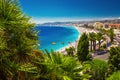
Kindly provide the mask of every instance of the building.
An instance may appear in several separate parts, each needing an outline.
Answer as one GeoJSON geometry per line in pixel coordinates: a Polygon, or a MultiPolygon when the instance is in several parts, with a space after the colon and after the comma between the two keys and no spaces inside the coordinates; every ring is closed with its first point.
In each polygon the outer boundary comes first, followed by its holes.
{"type": "Polygon", "coordinates": [[[96,22],[92,25],[96,28],[103,28],[104,26],[104,24],[100,22],[96,22]]]}
{"type": "Polygon", "coordinates": [[[120,24],[108,24],[108,27],[111,28],[116,29],[120,29],[120,24]]]}

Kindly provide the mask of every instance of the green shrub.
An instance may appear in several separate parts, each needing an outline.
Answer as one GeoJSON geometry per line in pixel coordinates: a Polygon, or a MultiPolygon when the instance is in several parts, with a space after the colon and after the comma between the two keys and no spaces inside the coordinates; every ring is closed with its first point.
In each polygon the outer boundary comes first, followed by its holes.
{"type": "Polygon", "coordinates": [[[120,71],[116,72],[115,72],[108,78],[105,80],[120,80],[120,71]]]}
{"type": "Polygon", "coordinates": [[[108,64],[104,61],[95,59],[96,60],[86,62],[85,61],[84,66],[87,65],[91,66],[87,68],[89,69],[86,71],[86,74],[90,74],[91,76],[90,80],[104,80],[105,79],[108,68],[108,64]]]}

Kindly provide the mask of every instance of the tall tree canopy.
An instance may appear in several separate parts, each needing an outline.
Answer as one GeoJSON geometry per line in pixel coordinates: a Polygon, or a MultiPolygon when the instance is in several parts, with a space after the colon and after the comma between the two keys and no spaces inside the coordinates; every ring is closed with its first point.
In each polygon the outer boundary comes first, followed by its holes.
{"type": "Polygon", "coordinates": [[[111,28],[109,31],[108,29],[108,33],[107,33],[110,38],[111,42],[112,43],[115,36],[114,30],[111,28]]]}
{"type": "Polygon", "coordinates": [[[1,54],[6,53],[8,53],[12,56],[10,57],[16,61],[14,62],[24,62],[28,60],[30,60],[25,56],[27,56],[32,52],[30,51],[36,48],[37,39],[36,34],[36,33],[33,28],[34,28],[35,25],[34,24],[30,22],[30,17],[27,16],[22,13],[17,0],[0,0],[0,31],[2,34],[0,37],[2,41],[2,48],[1,46],[2,50],[4,46],[4,49],[1,54]]]}
{"type": "Polygon", "coordinates": [[[83,33],[80,38],[77,49],[77,54],[79,61],[83,61],[81,62],[88,60],[89,52],[89,39],[87,34],[85,33],[83,33]]]}
{"type": "Polygon", "coordinates": [[[96,38],[97,40],[99,45],[99,49],[100,51],[101,41],[101,40],[106,39],[102,36],[104,35],[100,32],[98,33],[97,34],[96,38]]]}
{"type": "MultiPolygon", "coordinates": [[[[35,24],[31,23],[30,21],[30,17],[27,16],[23,14],[18,4],[18,1],[16,0],[0,0],[0,79],[5,80],[9,79],[7,78],[12,78],[14,75],[14,78],[18,76],[16,75],[18,74],[14,73],[19,71],[20,64],[21,65],[25,63],[30,62],[32,53],[32,49],[33,50],[37,48],[37,35],[34,29],[35,24]]],[[[15,80],[17,80],[16,78],[15,80]]]]}
{"type": "Polygon", "coordinates": [[[108,62],[109,63],[111,68],[113,69],[111,70],[120,70],[120,47],[115,47],[117,48],[112,47],[110,50],[110,54],[108,62]]]}

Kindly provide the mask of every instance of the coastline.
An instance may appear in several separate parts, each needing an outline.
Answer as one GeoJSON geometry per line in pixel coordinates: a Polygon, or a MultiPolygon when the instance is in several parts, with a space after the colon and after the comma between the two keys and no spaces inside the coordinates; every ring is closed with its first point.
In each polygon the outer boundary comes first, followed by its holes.
{"type": "Polygon", "coordinates": [[[86,32],[87,33],[91,32],[91,30],[89,29],[77,26],[73,26],[79,33],[77,40],[73,42],[62,48],[61,48],[58,50],[57,51],[61,53],[67,54],[67,51],[66,53],[65,49],[73,46],[76,50],[77,48],[78,42],[80,37],[82,33],[86,32]]]}

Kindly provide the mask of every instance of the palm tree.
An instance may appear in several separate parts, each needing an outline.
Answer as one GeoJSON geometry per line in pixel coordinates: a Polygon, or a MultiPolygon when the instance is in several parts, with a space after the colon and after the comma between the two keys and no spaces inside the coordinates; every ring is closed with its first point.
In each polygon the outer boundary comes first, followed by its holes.
{"type": "Polygon", "coordinates": [[[17,0],[0,0],[0,57],[0,77],[2,80],[6,80],[7,79],[11,76],[11,77],[17,75],[19,71],[19,66],[23,65],[28,62],[31,61],[32,51],[32,50],[38,48],[36,47],[37,41],[36,33],[33,28],[34,28],[34,24],[30,22],[30,18],[22,13],[17,0]]]}
{"type": "Polygon", "coordinates": [[[94,59],[96,60],[86,62],[85,61],[84,66],[89,65],[88,70],[86,70],[86,74],[92,75],[90,76],[92,77],[88,80],[105,80],[106,74],[108,70],[108,66],[107,62],[100,60],[94,59]]]}
{"type": "Polygon", "coordinates": [[[14,60],[17,64],[19,62],[23,63],[27,62],[31,60],[30,57],[32,49],[35,49],[36,47],[37,41],[36,32],[32,29],[34,28],[34,24],[32,23],[30,23],[30,18],[27,16],[23,15],[23,13],[22,13],[17,1],[15,0],[0,0],[0,27],[4,32],[3,36],[5,37],[2,37],[5,43],[6,43],[7,51],[7,52],[11,54],[10,58],[12,59],[10,60],[14,60]]]}
{"type": "Polygon", "coordinates": [[[75,55],[74,54],[75,48],[73,47],[68,47],[70,48],[66,48],[67,54],[71,56],[75,55]]]}
{"type": "Polygon", "coordinates": [[[100,32],[96,34],[98,35],[96,37],[99,45],[99,49],[100,51],[101,41],[102,39],[106,39],[102,36],[104,35],[100,32]]]}
{"type": "Polygon", "coordinates": [[[41,62],[42,61],[38,58],[36,63],[38,67],[38,70],[40,70],[39,73],[40,76],[39,79],[43,79],[58,80],[63,80],[68,79],[73,80],[77,80],[81,78],[79,73],[81,72],[80,66],[82,65],[72,57],[68,56],[65,56],[58,52],[54,52],[53,50],[50,54],[47,50],[46,53],[45,53],[43,61],[41,62]],[[41,66],[45,66],[43,67],[42,68],[44,68],[43,73],[42,71],[41,73],[41,66]]]}
{"type": "Polygon", "coordinates": [[[92,32],[90,34],[89,32],[89,37],[91,48],[90,49],[92,52],[92,46],[94,51],[96,48],[96,33],[92,32]]]}
{"type": "Polygon", "coordinates": [[[96,33],[93,32],[92,35],[93,33],[93,49],[95,52],[96,48],[96,35],[97,37],[96,33]]]}
{"type": "Polygon", "coordinates": [[[91,33],[89,33],[89,37],[90,43],[90,49],[92,52],[92,48],[93,40],[93,34],[91,33]]]}

